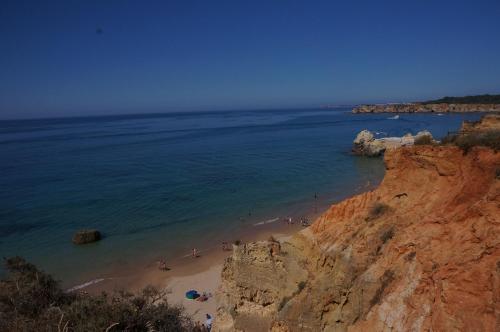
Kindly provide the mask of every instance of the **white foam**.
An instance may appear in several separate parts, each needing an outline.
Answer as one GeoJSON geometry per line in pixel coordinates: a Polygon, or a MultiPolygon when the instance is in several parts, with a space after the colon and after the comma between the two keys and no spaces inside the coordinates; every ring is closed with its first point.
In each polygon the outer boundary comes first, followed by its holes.
{"type": "Polygon", "coordinates": [[[65,291],[67,292],[71,292],[85,288],[91,285],[96,284],[105,280],[104,278],[97,278],[99,279],[94,279],[90,281],[73,287],[65,291]]]}
{"type": "Polygon", "coordinates": [[[271,219],[263,221],[253,224],[253,226],[257,226],[271,223],[275,222],[279,220],[279,218],[275,218],[271,219]]]}

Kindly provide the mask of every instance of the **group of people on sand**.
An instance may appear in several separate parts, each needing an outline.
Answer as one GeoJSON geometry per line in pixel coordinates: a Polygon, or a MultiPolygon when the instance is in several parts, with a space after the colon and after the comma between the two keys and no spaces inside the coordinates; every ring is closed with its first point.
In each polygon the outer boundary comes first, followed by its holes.
{"type": "Polygon", "coordinates": [[[161,259],[157,261],[158,268],[163,271],[167,271],[170,270],[167,266],[166,261],[165,259],[161,259]]]}
{"type": "MultiPolygon", "coordinates": [[[[300,225],[304,227],[306,227],[310,225],[309,220],[305,217],[301,217],[300,220],[300,225]]],[[[294,223],[292,217],[287,217],[283,219],[288,225],[293,225],[294,223]]]]}
{"type": "Polygon", "coordinates": [[[232,249],[230,245],[227,243],[229,242],[223,241],[221,247],[223,252],[224,251],[231,251],[232,249]]]}
{"type": "MultiPolygon", "coordinates": [[[[164,259],[159,259],[157,262],[157,266],[159,270],[165,271],[169,271],[170,269],[167,265],[166,260],[164,259]]],[[[193,248],[192,251],[191,255],[193,258],[197,258],[200,257],[199,253],[197,248],[193,248]]]]}
{"type": "Polygon", "coordinates": [[[196,323],[193,331],[198,332],[207,332],[211,331],[213,318],[212,317],[211,315],[207,313],[206,316],[206,320],[203,324],[198,321],[196,323]]]}

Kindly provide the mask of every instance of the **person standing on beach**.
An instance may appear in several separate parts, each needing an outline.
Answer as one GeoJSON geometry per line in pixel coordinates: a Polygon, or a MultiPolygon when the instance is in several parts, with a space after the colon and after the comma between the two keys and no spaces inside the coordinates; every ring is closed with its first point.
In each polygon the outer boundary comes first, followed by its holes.
{"type": "Polygon", "coordinates": [[[315,202],[314,200],[314,210],[316,214],[317,212],[317,202],[318,196],[316,192],[314,195],[315,202]]]}
{"type": "Polygon", "coordinates": [[[160,270],[167,271],[168,269],[166,262],[166,260],[162,259],[161,258],[158,262],[158,267],[160,270]]]}
{"type": "Polygon", "coordinates": [[[211,315],[207,314],[206,315],[206,319],[207,317],[205,324],[205,325],[209,332],[210,331],[212,327],[212,319],[211,315]]]}
{"type": "Polygon", "coordinates": [[[193,248],[192,250],[192,254],[193,258],[197,258],[198,256],[198,252],[196,248],[193,248]]]}

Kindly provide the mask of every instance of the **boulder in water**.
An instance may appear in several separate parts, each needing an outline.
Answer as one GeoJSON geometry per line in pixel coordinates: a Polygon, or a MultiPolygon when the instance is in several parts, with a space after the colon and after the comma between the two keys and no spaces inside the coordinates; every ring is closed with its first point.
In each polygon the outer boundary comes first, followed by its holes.
{"type": "Polygon", "coordinates": [[[370,142],[374,140],[374,135],[369,131],[365,129],[366,130],[362,130],[356,137],[353,143],[356,145],[363,145],[370,142]]]}
{"type": "Polygon", "coordinates": [[[353,151],[355,154],[369,156],[379,156],[384,152],[386,148],[384,144],[379,140],[375,139],[373,134],[367,130],[363,130],[358,134],[353,142],[353,151]]]}
{"type": "Polygon", "coordinates": [[[101,235],[99,231],[95,230],[80,230],[74,234],[72,241],[73,243],[78,245],[90,243],[95,242],[101,240],[101,235]]]}

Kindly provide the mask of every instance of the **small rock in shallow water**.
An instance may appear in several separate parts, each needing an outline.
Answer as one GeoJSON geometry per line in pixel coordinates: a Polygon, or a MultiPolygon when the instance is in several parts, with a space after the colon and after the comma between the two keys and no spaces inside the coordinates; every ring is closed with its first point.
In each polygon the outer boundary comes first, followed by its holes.
{"type": "Polygon", "coordinates": [[[98,241],[101,239],[101,235],[99,231],[95,230],[81,230],[76,233],[75,233],[73,237],[72,242],[77,245],[90,243],[98,241]]]}

